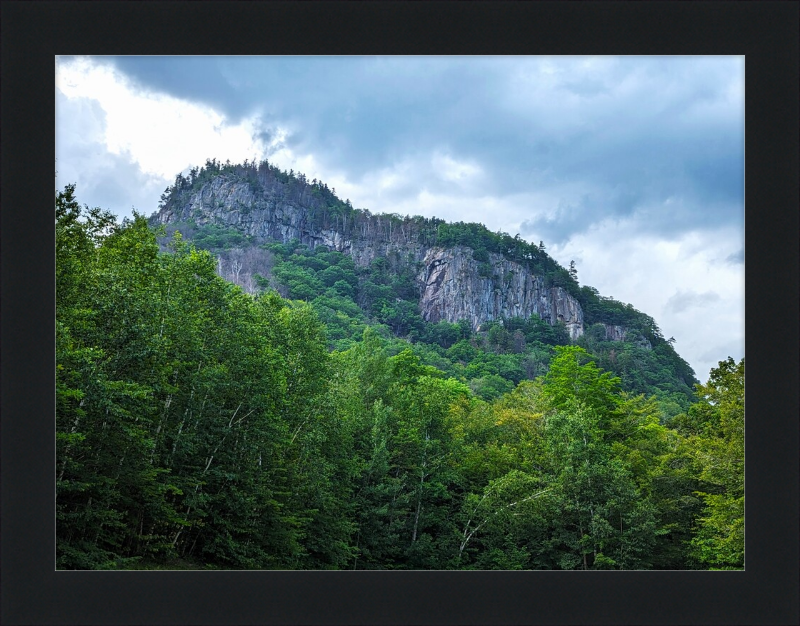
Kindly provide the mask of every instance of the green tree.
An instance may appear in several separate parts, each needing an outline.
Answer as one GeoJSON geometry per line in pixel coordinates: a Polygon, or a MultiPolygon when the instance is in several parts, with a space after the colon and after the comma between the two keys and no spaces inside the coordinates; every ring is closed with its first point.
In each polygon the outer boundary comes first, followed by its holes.
{"type": "Polygon", "coordinates": [[[569,275],[572,280],[577,281],[578,279],[578,275],[576,267],[574,261],[570,261],[568,272],[569,275]]]}
{"type": "Polygon", "coordinates": [[[548,372],[544,378],[544,395],[556,409],[564,408],[575,401],[581,402],[593,411],[605,421],[619,404],[620,379],[607,372],[600,370],[585,350],[577,346],[555,346],[555,356],[552,360],[548,372]]]}
{"type": "Polygon", "coordinates": [[[545,437],[552,497],[549,501],[557,515],[550,518],[549,539],[538,546],[531,546],[532,557],[537,567],[546,566],[564,569],[648,569],[655,540],[655,514],[652,504],[642,497],[624,463],[613,456],[610,446],[604,440],[599,420],[592,410],[578,403],[572,407],[549,415],[546,422],[545,437]]]}
{"type": "Polygon", "coordinates": [[[698,385],[699,406],[696,412],[707,416],[702,423],[702,432],[691,438],[701,465],[700,479],[709,487],[698,492],[706,506],[699,520],[697,533],[691,544],[695,554],[700,561],[715,569],[740,569],[744,567],[744,358],[737,364],[730,356],[710,372],[709,381],[704,385],[698,385]]]}

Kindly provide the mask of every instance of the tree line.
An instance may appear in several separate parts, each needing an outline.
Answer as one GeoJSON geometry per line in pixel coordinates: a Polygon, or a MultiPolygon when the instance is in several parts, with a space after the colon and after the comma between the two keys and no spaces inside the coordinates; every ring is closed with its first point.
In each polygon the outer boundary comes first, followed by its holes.
{"type": "MultiPolygon", "coordinates": [[[[358,341],[331,352],[325,324],[310,303],[283,298],[273,290],[251,295],[216,275],[216,258],[173,235],[168,253],[159,252],[158,238],[141,215],[119,223],[109,213],[80,206],[70,185],[56,194],[56,398],[57,568],[65,569],[194,568],[253,569],[605,569],[742,568],[743,564],[743,362],[721,361],[688,410],[664,423],[655,399],[629,393],[580,346],[552,346],[548,370],[489,400],[478,396],[467,384],[423,361],[408,342],[403,349],[366,324],[358,341]]],[[[349,279],[332,272],[331,284],[349,279]]]]}

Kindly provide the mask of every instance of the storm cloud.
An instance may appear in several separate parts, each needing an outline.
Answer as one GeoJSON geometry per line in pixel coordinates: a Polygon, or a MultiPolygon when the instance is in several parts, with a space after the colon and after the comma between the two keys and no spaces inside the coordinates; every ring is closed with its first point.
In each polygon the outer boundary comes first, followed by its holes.
{"type": "MultiPolygon", "coordinates": [[[[95,58],[114,67],[144,91],[153,91],[216,108],[231,124],[253,115],[261,121],[260,139],[270,141],[279,126],[295,153],[312,153],[321,169],[339,172],[354,186],[369,180],[377,170],[392,170],[411,158],[426,162],[434,153],[447,153],[457,160],[473,162],[485,174],[482,192],[498,198],[547,191],[548,201],[523,207],[525,228],[561,241],[604,220],[639,216],[641,229],[673,233],[742,219],[730,209],[743,203],[743,62],[741,58],[703,57],[542,58],[538,57],[175,57],[95,58]],[[669,198],[676,200],[670,208],[662,208],[669,198]]],[[[435,170],[417,171],[416,188],[432,190],[443,187],[435,170]]],[[[371,210],[391,210],[392,193],[386,193],[382,205],[371,210]]],[[[459,195],[459,189],[452,185],[447,192],[459,195]]]]}

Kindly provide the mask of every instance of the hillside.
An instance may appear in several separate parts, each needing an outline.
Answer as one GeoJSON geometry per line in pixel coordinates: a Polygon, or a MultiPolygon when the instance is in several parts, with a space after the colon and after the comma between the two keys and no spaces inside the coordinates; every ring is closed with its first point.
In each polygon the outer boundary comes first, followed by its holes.
{"type": "Polygon", "coordinates": [[[271,287],[286,297],[309,301],[327,325],[331,348],[344,349],[359,341],[365,326],[379,324],[389,328],[394,336],[411,341],[422,360],[460,378],[487,399],[546,372],[553,345],[577,344],[593,355],[598,365],[620,376],[624,389],[658,398],[665,419],[686,409],[693,398],[694,372],[663,337],[652,317],[579,284],[575,275],[551,258],[543,247],[504,233],[493,233],[480,224],[449,223],[433,218],[378,214],[355,208],[320,181],[308,181],[304,175],[284,172],[267,162],[222,165],[210,159],[204,167],[191,170],[188,177],[179,175],[162,197],[159,211],[150,218],[150,224],[165,226],[162,249],[176,230],[199,248],[211,251],[217,259],[217,273],[252,293],[271,287]]]}
{"type": "MultiPolygon", "coordinates": [[[[56,195],[56,568],[61,569],[290,569],[295,570],[742,569],[744,556],[744,362],[722,361],[682,412],[657,337],[631,338],[598,322],[573,339],[563,320],[533,316],[484,321],[476,331],[470,319],[425,321],[420,298],[440,280],[456,289],[474,261],[494,269],[513,262],[525,285],[538,285],[545,298],[571,289],[528,265],[553,263],[544,255],[513,260],[493,246],[507,238],[476,226],[436,225],[436,242],[406,241],[419,249],[419,261],[402,258],[387,231],[387,257],[376,253],[366,229],[384,217],[342,213],[365,231],[348,239],[341,234],[342,247],[301,244],[298,238],[248,243],[246,232],[208,222],[190,225],[193,242],[217,251],[200,250],[177,235],[159,245],[154,229],[141,214],[120,223],[109,212],[80,206],[70,185],[56,195]],[[241,281],[244,261],[253,262],[253,295],[219,276],[230,271],[241,281]],[[625,391],[641,379],[657,390],[651,397],[625,391]],[[598,364],[606,357],[630,377],[627,382],[598,364]],[[463,238],[486,236],[485,256],[463,238]]],[[[501,294],[478,307],[468,293],[462,304],[478,312],[510,306],[524,295],[501,294]]],[[[437,311],[447,317],[451,302],[439,301],[437,311]]],[[[477,287],[498,279],[478,273],[477,287]]],[[[175,210],[184,211],[177,191],[175,210]]]]}

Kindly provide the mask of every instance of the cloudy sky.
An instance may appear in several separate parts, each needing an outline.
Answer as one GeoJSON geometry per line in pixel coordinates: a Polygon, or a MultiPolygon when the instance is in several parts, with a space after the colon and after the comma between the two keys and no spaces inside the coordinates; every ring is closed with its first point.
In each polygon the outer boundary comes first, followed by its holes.
{"type": "Polygon", "coordinates": [[[267,157],[274,164],[324,181],[360,209],[474,222],[545,244],[549,253],[564,266],[575,260],[580,281],[650,314],[703,381],[720,359],[744,357],[744,57],[62,57],[56,59],[56,185],[76,183],[79,201],[124,215],[155,212],[160,194],[176,175],[211,158],[236,162],[267,157]]]}

